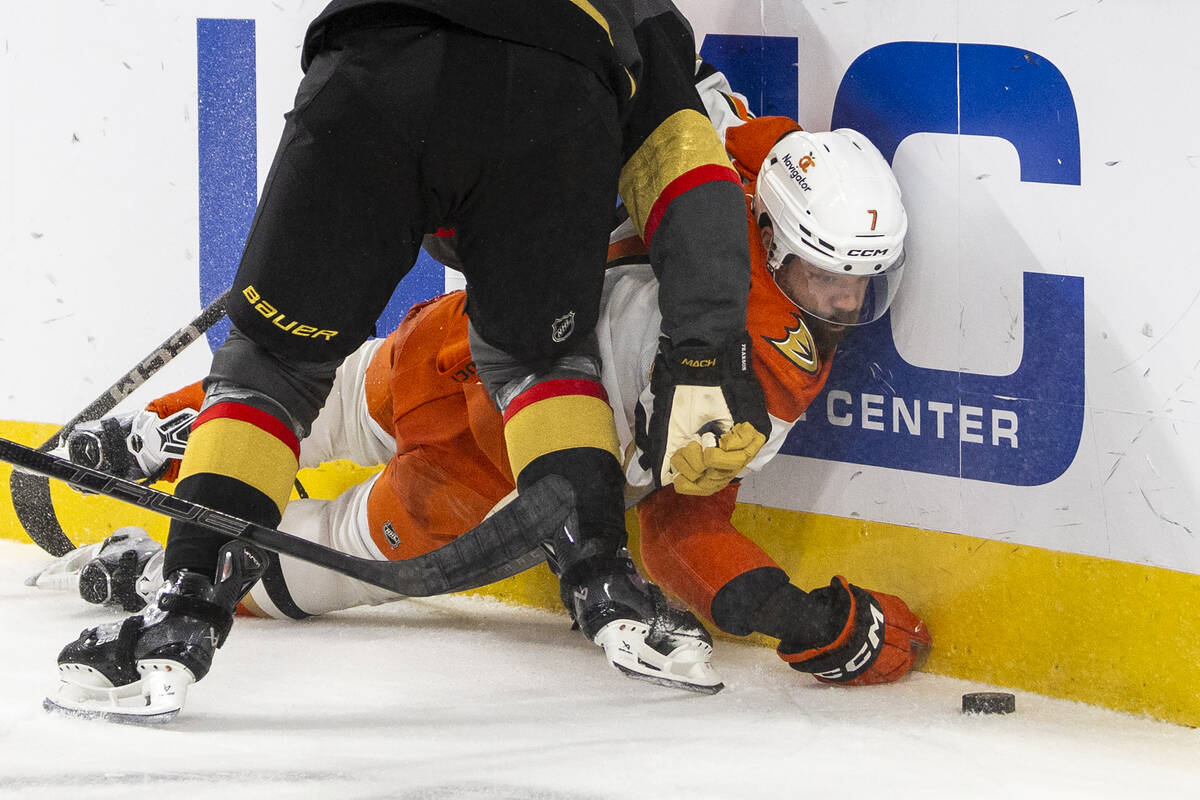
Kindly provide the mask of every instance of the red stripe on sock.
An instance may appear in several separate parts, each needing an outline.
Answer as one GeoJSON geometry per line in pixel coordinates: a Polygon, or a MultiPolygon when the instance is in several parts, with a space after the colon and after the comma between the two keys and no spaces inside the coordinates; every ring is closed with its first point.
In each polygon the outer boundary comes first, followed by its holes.
{"type": "Polygon", "coordinates": [[[602,384],[597,381],[582,379],[554,379],[537,384],[524,391],[511,401],[504,412],[504,421],[506,422],[523,409],[534,403],[555,397],[578,395],[594,397],[608,403],[607,395],[602,384]]]}
{"type": "Polygon", "coordinates": [[[207,422],[216,419],[231,419],[245,422],[255,426],[279,440],[290,448],[299,461],[300,441],[289,427],[273,415],[252,406],[242,403],[228,401],[218,403],[201,412],[192,425],[192,431],[207,422]]]}

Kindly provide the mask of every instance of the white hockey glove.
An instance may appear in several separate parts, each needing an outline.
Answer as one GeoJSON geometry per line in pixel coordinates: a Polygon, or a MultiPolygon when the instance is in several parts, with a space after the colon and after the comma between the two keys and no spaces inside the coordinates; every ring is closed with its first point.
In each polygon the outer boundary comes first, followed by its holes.
{"type": "Polygon", "coordinates": [[[722,489],[746,467],[766,441],[770,426],[762,391],[752,372],[749,337],[744,335],[724,348],[688,345],[673,347],[667,338],[661,338],[651,374],[653,411],[648,421],[640,404],[637,409],[636,441],[642,452],[640,464],[654,475],[656,487],[672,484],[679,494],[710,495],[722,489]]]}
{"type": "Polygon", "coordinates": [[[119,529],[102,542],[75,549],[57,559],[25,581],[26,585],[42,589],[77,591],[84,600],[95,604],[120,607],[131,612],[142,609],[162,583],[163,548],[141,528],[130,526],[119,529]]]}
{"type": "Polygon", "coordinates": [[[72,462],[104,471],[117,477],[135,481],[156,480],[165,473],[172,459],[182,459],[192,423],[198,414],[195,410],[183,409],[163,419],[150,411],[142,410],[83,423],[75,426],[66,437],[66,455],[72,462]]]}

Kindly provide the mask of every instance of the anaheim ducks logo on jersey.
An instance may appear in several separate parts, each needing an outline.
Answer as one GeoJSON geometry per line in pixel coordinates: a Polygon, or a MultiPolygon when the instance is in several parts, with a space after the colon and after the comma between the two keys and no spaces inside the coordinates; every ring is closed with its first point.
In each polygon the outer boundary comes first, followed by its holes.
{"type": "Polygon", "coordinates": [[[762,337],[770,343],[786,358],[802,370],[810,374],[816,374],[820,368],[820,360],[817,348],[810,332],[800,315],[792,314],[796,327],[790,327],[786,328],[787,333],[784,337],[777,339],[766,336],[762,337]]]}

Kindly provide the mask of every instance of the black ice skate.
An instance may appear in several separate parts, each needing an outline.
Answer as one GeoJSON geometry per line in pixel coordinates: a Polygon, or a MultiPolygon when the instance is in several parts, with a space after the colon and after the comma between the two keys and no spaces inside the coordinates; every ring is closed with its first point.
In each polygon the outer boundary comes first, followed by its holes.
{"type": "Polygon", "coordinates": [[[56,694],[44,701],[45,710],[126,723],[166,723],[175,717],[184,704],[188,687],[208,674],[215,650],[222,645],[232,625],[235,605],[265,570],[265,556],[253,546],[233,541],[220,550],[216,584],[201,574],[181,570],[167,581],[144,612],[120,622],[85,630],[77,640],[65,646],[58,658],[60,681],[56,694]]]}
{"type": "Polygon", "coordinates": [[[712,639],[693,613],[670,603],[658,587],[646,581],[637,571],[625,550],[616,557],[578,565],[572,571],[571,580],[561,581],[560,590],[564,604],[586,637],[603,648],[610,663],[629,677],[712,695],[725,687],[711,665],[712,639]]]}

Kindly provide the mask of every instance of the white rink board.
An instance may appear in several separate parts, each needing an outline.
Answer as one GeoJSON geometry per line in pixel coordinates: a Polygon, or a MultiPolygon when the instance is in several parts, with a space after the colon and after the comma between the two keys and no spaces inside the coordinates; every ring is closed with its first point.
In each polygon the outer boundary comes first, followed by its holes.
{"type": "MultiPolygon", "coordinates": [[[[847,73],[867,53],[895,54],[894,43],[963,47],[964,60],[1016,48],[1041,75],[1057,69],[1077,114],[1077,181],[1054,183],[1022,176],[1031,159],[1004,136],[915,130],[895,146],[894,163],[910,211],[909,276],[890,323],[897,362],[911,366],[916,382],[909,389],[880,377],[922,421],[913,434],[885,389],[854,389],[835,373],[831,394],[811,410],[796,439],[851,436],[844,460],[785,454],[744,488],[743,501],[971,535],[1200,573],[1200,388],[1196,385],[1200,244],[1187,234],[1200,194],[1200,112],[1185,94],[1200,76],[1200,60],[1189,38],[1200,22],[1200,6],[1184,1],[977,2],[973,1],[767,2],[680,2],[708,53],[716,36],[773,37],[794,42],[796,66],[768,59],[761,78],[775,91],[790,85],[799,122],[816,131],[830,126],[847,73]],[[1081,377],[1067,381],[1052,370],[1030,377],[1028,403],[1012,411],[1007,390],[969,391],[961,377],[1006,380],[1031,354],[1069,351],[1058,325],[1079,332],[1079,349],[1058,357],[1081,377]],[[1041,309],[1052,333],[1029,340],[1022,295],[1032,276],[1062,276],[1083,292],[1081,306],[1041,309]],[[1063,463],[1024,486],[1042,418],[1071,420],[1079,430],[1056,444],[1063,463]],[[933,468],[905,466],[908,455],[927,445],[933,468]],[[991,460],[983,478],[969,466],[978,453],[991,460]]],[[[63,422],[200,308],[200,247],[197,18],[254,20],[258,180],[264,177],[297,82],[299,37],[322,3],[285,0],[67,1],[0,5],[5,44],[0,56],[0,229],[4,246],[0,308],[1,420],[63,422]]],[[[203,374],[209,355],[197,344],[130,400],[137,404],[203,374]]],[[[1007,111],[1007,125],[1029,110],[1022,148],[1045,149],[1041,94],[1007,111]]],[[[905,89],[927,99],[933,82],[920,78],[905,89]]],[[[972,110],[991,125],[987,103],[972,110]]]]}
{"type": "MultiPolygon", "coordinates": [[[[1021,180],[1018,151],[1003,137],[917,132],[900,142],[893,162],[910,212],[909,274],[891,319],[896,348],[905,361],[920,367],[1000,376],[1014,372],[1022,358],[1022,272],[1083,277],[1084,409],[1077,451],[1062,475],[1043,485],[1022,486],[861,464],[785,455],[742,491],[742,501],[960,533],[1200,573],[1200,422],[1197,335],[1200,331],[1200,242],[1168,233],[1188,229],[1187,216],[1200,200],[1200,112],[1178,93],[1200,78],[1200,59],[1188,39],[1200,20],[1200,7],[1187,2],[941,2],[763,2],[759,16],[732,2],[682,2],[699,36],[728,33],[797,37],[798,121],[812,130],[829,128],[838,88],[851,65],[866,51],[897,41],[1013,46],[1050,60],[1068,82],[1078,116],[1079,184],[1059,185],[1021,180]],[[1154,41],[1151,55],[1126,58],[1132,41],[1154,41]]],[[[837,404],[835,416],[854,410],[854,426],[865,424],[860,405],[837,404]]],[[[987,415],[971,434],[989,439],[987,415]]],[[[880,420],[890,430],[891,407],[884,403],[880,420]]]]}

